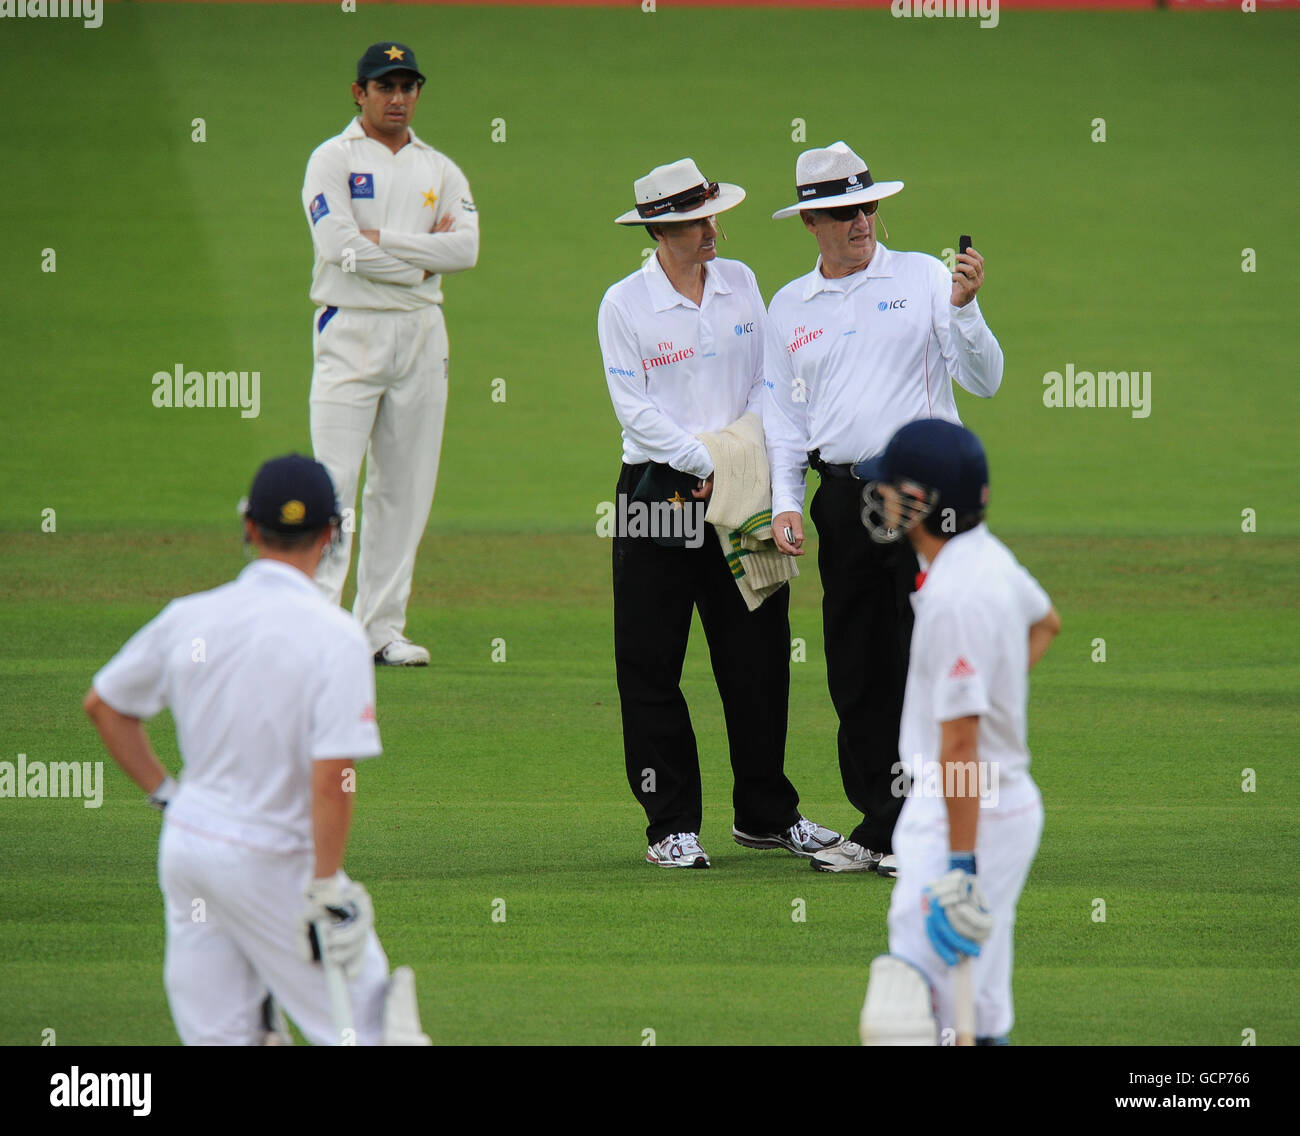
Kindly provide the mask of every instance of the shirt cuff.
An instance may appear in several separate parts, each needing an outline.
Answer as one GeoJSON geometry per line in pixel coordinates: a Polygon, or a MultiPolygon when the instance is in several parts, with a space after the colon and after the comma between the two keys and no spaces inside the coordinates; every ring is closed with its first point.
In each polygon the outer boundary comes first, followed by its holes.
{"type": "Polygon", "coordinates": [[[772,514],[774,518],[782,513],[793,512],[802,515],[803,511],[803,496],[796,498],[779,492],[773,495],[772,514]]]}
{"type": "Polygon", "coordinates": [[[965,306],[957,307],[950,304],[950,314],[952,320],[964,325],[974,326],[984,321],[978,303],[978,296],[971,299],[965,306]]]}
{"type": "Polygon", "coordinates": [[[714,464],[711,456],[706,446],[701,441],[680,468],[684,472],[691,474],[702,480],[707,478],[714,473],[714,464]]]}

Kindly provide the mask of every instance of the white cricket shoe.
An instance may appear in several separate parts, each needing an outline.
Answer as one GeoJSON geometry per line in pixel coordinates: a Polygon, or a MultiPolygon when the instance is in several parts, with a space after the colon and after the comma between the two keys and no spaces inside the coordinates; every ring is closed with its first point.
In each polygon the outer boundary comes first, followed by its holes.
{"type": "Polygon", "coordinates": [[[742,846],[757,849],[785,849],[797,856],[809,858],[841,843],[843,838],[839,833],[817,824],[801,816],[798,822],[783,832],[762,834],[751,834],[743,832],[733,825],[733,839],[742,846]]]}
{"type": "Polygon", "coordinates": [[[711,868],[709,858],[700,845],[697,833],[681,833],[670,835],[647,848],[646,861],[663,867],[676,868],[711,868]]]}
{"type": "Polygon", "coordinates": [[[811,863],[814,870],[830,872],[874,872],[883,858],[883,854],[871,850],[849,839],[845,839],[840,844],[811,856],[811,863]]]}
{"type": "Polygon", "coordinates": [[[876,866],[877,874],[889,878],[895,878],[897,875],[898,863],[897,856],[893,854],[888,854],[883,856],[876,866]]]}
{"type": "Polygon", "coordinates": [[[430,653],[426,648],[414,644],[403,637],[390,642],[374,654],[374,664],[381,666],[427,666],[430,662],[430,653]]]}

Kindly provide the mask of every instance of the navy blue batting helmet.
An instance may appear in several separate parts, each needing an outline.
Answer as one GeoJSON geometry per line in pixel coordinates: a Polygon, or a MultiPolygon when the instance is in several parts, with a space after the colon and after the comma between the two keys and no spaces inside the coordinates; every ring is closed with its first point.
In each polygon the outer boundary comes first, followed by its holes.
{"type": "Polygon", "coordinates": [[[853,474],[864,481],[862,520],[877,543],[892,543],[920,522],[935,536],[945,537],[969,530],[982,521],[989,498],[989,476],[986,456],[977,436],[961,425],[940,419],[924,419],[905,424],[893,436],[880,456],[855,465],[853,474]]]}

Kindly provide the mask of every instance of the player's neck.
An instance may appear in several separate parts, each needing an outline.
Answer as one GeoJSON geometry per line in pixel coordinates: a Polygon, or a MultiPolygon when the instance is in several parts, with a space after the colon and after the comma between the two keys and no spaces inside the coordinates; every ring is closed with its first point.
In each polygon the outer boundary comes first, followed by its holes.
{"type": "Polygon", "coordinates": [[[657,254],[660,266],[669,282],[677,292],[698,305],[702,299],[706,277],[706,269],[704,263],[692,262],[683,264],[677,262],[670,256],[665,256],[662,247],[657,254]]]}
{"type": "Polygon", "coordinates": [[[837,279],[846,277],[865,270],[870,264],[872,256],[860,262],[846,262],[840,261],[828,262],[823,254],[821,268],[821,274],[828,279],[837,279]]]}
{"type": "Polygon", "coordinates": [[[321,555],[320,550],[315,547],[294,552],[269,550],[264,547],[258,547],[258,559],[281,563],[298,570],[310,579],[314,578],[316,567],[319,563],[321,555]]]}
{"type": "Polygon", "coordinates": [[[911,530],[908,534],[915,552],[927,561],[932,564],[948,541],[935,536],[923,527],[918,525],[915,529],[911,530]]]}
{"type": "Polygon", "coordinates": [[[395,154],[410,142],[410,131],[407,127],[401,135],[383,133],[375,129],[363,117],[359,117],[364,132],[367,136],[382,143],[395,154]]]}

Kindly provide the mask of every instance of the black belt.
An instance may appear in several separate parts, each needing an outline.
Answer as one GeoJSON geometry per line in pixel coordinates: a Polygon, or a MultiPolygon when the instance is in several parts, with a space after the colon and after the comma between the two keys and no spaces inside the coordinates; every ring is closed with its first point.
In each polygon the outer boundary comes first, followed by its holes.
{"type": "Polygon", "coordinates": [[[809,465],[824,477],[844,479],[850,479],[854,478],[851,464],[838,464],[828,463],[822,460],[818,449],[808,453],[809,465]]]}

